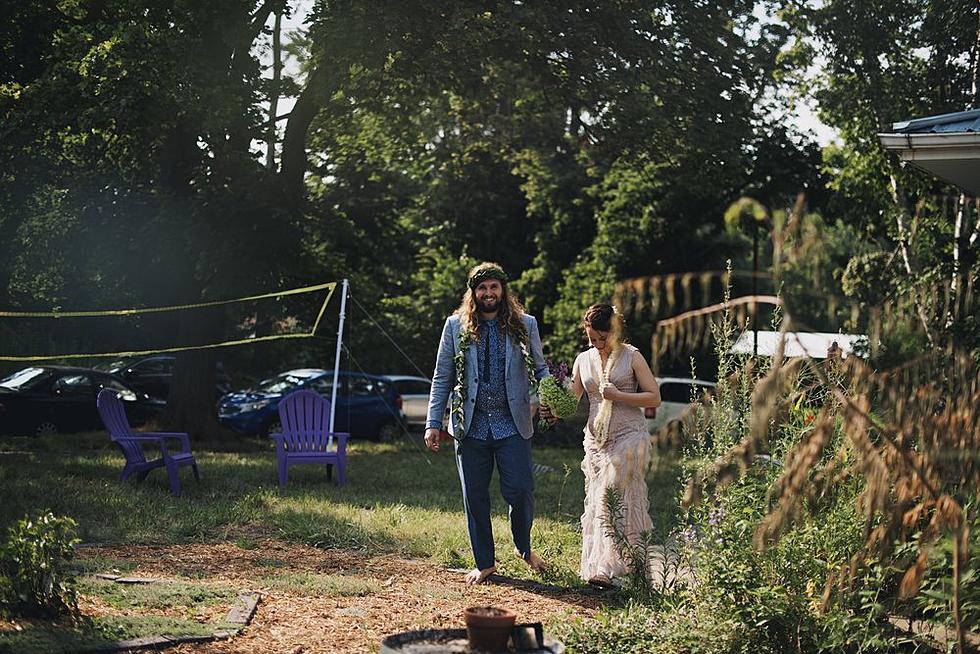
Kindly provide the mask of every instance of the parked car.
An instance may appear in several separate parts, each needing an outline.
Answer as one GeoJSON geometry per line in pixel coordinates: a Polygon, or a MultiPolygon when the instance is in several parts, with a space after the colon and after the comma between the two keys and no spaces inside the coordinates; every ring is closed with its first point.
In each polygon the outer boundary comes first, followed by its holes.
{"type": "Polygon", "coordinates": [[[680,420],[692,406],[692,391],[696,400],[705,392],[712,392],[716,384],[713,382],[690,378],[656,377],[659,388],[662,402],[658,408],[645,408],[648,430],[651,434],[675,421],[680,420]]]}
{"type": "MultiPolygon", "coordinates": [[[[385,377],[345,371],[339,371],[334,425],[337,432],[350,432],[353,438],[396,439],[406,427],[403,402],[393,383],[385,377]]],[[[232,392],[222,397],[218,404],[218,413],[220,422],[237,433],[265,435],[279,430],[278,403],[289,392],[301,389],[312,389],[330,400],[333,381],[333,372],[321,369],[298,369],[285,372],[259,383],[255,388],[232,392]]]]}
{"type": "MultiPolygon", "coordinates": [[[[131,357],[120,359],[97,367],[107,372],[118,376],[125,381],[132,387],[155,398],[166,400],[169,396],[173,375],[173,370],[176,356],[167,354],[142,357],[131,357]]],[[[230,380],[221,363],[216,363],[215,400],[231,390],[230,380]]]]}
{"type": "Polygon", "coordinates": [[[426,422],[431,382],[428,378],[415,376],[393,375],[386,376],[394,384],[396,389],[403,399],[403,408],[409,427],[424,427],[426,422]]]}
{"type": "Polygon", "coordinates": [[[96,408],[96,396],[104,388],[112,389],[123,402],[132,425],[140,424],[161,411],[164,403],[134,389],[119,378],[101,371],[83,368],[56,366],[35,366],[20,370],[0,380],[0,433],[24,434],[38,436],[98,429],[104,428],[96,408]]]}

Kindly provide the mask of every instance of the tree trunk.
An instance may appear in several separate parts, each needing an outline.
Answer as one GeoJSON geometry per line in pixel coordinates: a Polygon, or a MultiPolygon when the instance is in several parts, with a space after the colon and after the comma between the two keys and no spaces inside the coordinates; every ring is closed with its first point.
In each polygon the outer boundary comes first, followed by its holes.
{"type": "MultiPolygon", "coordinates": [[[[194,439],[217,437],[221,432],[215,409],[215,355],[210,349],[177,353],[167,405],[160,424],[164,430],[186,432],[194,439]]],[[[194,200],[191,182],[198,162],[195,157],[195,132],[178,119],[161,149],[161,187],[173,203],[175,215],[192,216],[194,200]]],[[[177,343],[181,345],[195,345],[219,341],[222,330],[221,320],[223,313],[212,310],[186,310],[177,313],[177,343]]],[[[202,298],[202,281],[196,278],[196,253],[186,248],[178,260],[170,262],[174,304],[202,298]]]]}
{"type": "Polygon", "coordinates": [[[275,171],[276,124],[282,67],[281,54],[281,28],[282,10],[275,14],[275,23],[273,29],[273,46],[272,51],[273,61],[272,65],[273,74],[269,105],[269,119],[267,135],[267,146],[266,167],[275,171]]]}
{"type": "MultiPolygon", "coordinates": [[[[189,433],[192,439],[221,439],[226,433],[216,418],[216,373],[217,349],[199,349],[177,353],[167,407],[161,421],[164,429],[189,433]]],[[[195,170],[196,132],[179,121],[165,149],[162,163],[164,188],[180,202],[195,205],[194,190],[190,182],[195,170]]],[[[211,40],[215,65],[228,68],[229,84],[242,75],[250,60],[249,51],[271,13],[277,12],[277,36],[284,4],[281,0],[268,0],[253,14],[240,17],[241,32],[234,47],[227,46],[219,33],[214,34],[211,40]]],[[[225,311],[211,309],[200,311],[183,311],[178,314],[179,344],[184,345],[203,345],[220,341],[224,333],[225,311]]],[[[202,253],[187,252],[188,259],[173,271],[175,279],[174,287],[181,289],[180,300],[202,299],[207,280],[198,278],[196,258],[202,253]]],[[[210,164],[216,168],[225,166],[231,175],[237,174],[236,157],[248,153],[251,134],[246,120],[232,120],[227,127],[228,146],[225,152],[231,155],[230,164],[220,157],[210,164]]]]}
{"type": "Polygon", "coordinates": [[[963,283],[962,281],[961,262],[967,241],[964,237],[964,222],[968,217],[968,201],[966,195],[961,193],[955,201],[954,209],[955,215],[953,242],[953,267],[950,277],[950,293],[951,299],[948,305],[946,319],[946,327],[949,328],[958,317],[960,304],[959,297],[963,283]]]}
{"type": "MultiPolygon", "coordinates": [[[[223,436],[224,432],[218,421],[215,405],[216,399],[216,349],[200,349],[177,353],[174,373],[166,410],[162,419],[163,428],[170,431],[187,432],[193,440],[216,440],[223,436]]],[[[184,311],[179,316],[180,342],[191,344],[215,342],[221,338],[221,317],[218,312],[208,311],[203,316],[197,311],[184,311]]]]}
{"type": "Polygon", "coordinates": [[[304,194],[303,185],[308,162],[306,149],[308,129],[323,103],[323,99],[329,95],[329,89],[325,88],[326,73],[321,72],[322,68],[318,66],[308,74],[306,85],[298,97],[286,125],[282,147],[280,175],[283,182],[283,189],[287,199],[294,207],[299,206],[304,194]]]}
{"type": "Polygon", "coordinates": [[[978,20],[976,38],[971,53],[971,99],[969,109],[976,109],[980,103],[980,12],[978,12],[978,20]]]}

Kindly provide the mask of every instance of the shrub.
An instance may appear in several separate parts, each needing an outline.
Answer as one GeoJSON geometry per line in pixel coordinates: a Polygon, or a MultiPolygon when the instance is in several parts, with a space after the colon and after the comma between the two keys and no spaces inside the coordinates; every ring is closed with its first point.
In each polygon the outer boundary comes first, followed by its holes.
{"type": "Polygon", "coordinates": [[[7,540],[0,548],[0,610],[11,615],[30,617],[55,617],[65,614],[75,616],[78,612],[75,581],[67,567],[74,554],[74,547],[78,542],[75,521],[68,517],[56,517],[50,511],[34,517],[26,516],[9,528],[7,540]]]}

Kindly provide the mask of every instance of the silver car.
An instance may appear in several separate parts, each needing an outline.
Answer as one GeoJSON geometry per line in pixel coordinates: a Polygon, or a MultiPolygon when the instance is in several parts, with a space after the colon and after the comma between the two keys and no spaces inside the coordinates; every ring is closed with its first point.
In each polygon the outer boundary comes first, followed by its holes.
{"type": "Polygon", "coordinates": [[[698,399],[706,392],[712,392],[716,384],[713,382],[690,378],[658,377],[656,379],[659,387],[662,402],[659,407],[645,409],[648,431],[652,434],[674,421],[680,420],[692,406],[692,391],[694,400],[698,399]]]}
{"type": "Polygon", "coordinates": [[[431,382],[428,378],[415,376],[387,375],[404,401],[402,407],[410,427],[425,427],[431,382]]]}

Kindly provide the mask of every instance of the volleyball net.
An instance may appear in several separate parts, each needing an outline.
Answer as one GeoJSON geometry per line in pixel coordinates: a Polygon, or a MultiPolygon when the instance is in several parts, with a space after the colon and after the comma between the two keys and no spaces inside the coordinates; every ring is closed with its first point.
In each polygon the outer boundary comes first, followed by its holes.
{"type": "Polygon", "coordinates": [[[317,335],[338,281],[232,299],[154,307],[69,311],[0,311],[0,362],[31,362],[137,356],[206,349],[224,348],[276,340],[313,338],[317,335]]]}

